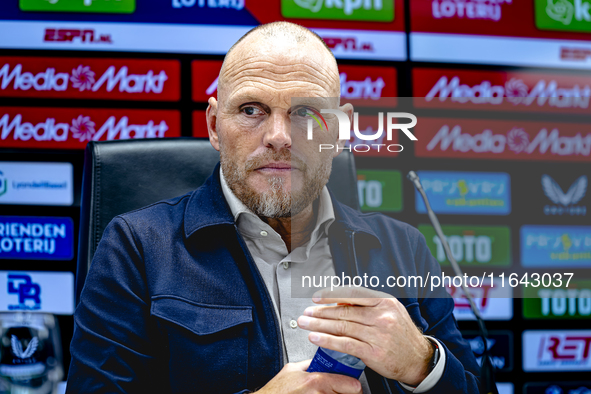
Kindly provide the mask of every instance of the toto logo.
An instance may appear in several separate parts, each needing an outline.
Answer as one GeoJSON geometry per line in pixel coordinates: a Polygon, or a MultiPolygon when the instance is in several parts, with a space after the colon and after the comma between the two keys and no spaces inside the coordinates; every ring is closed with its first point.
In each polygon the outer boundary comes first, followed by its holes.
{"type": "MultiPolygon", "coordinates": [[[[322,109],[319,111],[309,107],[300,107],[297,111],[298,115],[307,117],[307,139],[312,141],[314,131],[315,123],[321,128],[328,129],[327,123],[322,114],[332,114],[336,116],[339,124],[339,132],[338,139],[347,141],[351,140],[351,123],[347,114],[339,110],[333,109],[322,109]]],[[[386,127],[386,137],[387,141],[392,141],[393,135],[393,130],[401,130],[411,141],[417,141],[416,137],[409,129],[417,125],[417,117],[411,113],[401,112],[388,112],[386,115],[387,120],[386,127]],[[393,123],[401,119],[409,119],[410,123],[393,123]]],[[[319,151],[326,150],[340,149],[358,152],[366,152],[373,148],[379,151],[381,147],[390,152],[402,152],[403,146],[399,144],[357,144],[353,146],[345,146],[341,149],[338,145],[328,144],[319,144],[319,151]]],[[[377,131],[373,134],[364,134],[359,131],[359,114],[354,111],[353,118],[353,132],[357,139],[365,141],[377,141],[382,140],[384,132],[384,112],[378,113],[378,117],[379,125],[377,131]]]]}

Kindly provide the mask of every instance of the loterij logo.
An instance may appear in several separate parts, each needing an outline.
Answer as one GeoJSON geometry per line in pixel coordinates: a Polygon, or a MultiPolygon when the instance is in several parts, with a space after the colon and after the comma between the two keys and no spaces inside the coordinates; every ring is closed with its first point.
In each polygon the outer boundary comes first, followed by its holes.
{"type": "Polygon", "coordinates": [[[135,12],[136,0],[19,0],[19,6],[22,11],[70,12],[111,13],[118,13],[129,14],[135,12]]]}
{"type": "Polygon", "coordinates": [[[373,21],[390,22],[394,20],[394,0],[281,0],[281,7],[282,15],[287,18],[322,19],[373,21]]]}

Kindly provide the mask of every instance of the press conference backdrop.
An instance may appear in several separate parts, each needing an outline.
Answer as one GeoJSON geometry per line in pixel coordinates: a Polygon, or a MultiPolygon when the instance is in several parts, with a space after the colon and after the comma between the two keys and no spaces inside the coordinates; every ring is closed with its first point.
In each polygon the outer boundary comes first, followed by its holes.
{"type": "MultiPolygon", "coordinates": [[[[416,112],[429,118],[415,129],[419,140],[413,143],[397,135],[405,150],[399,153],[372,150],[357,156],[359,193],[363,211],[378,211],[415,225],[424,235],[435,258],[450,272],[449,265],[425,213],[424,206],[404,176],[409,169],[418,170],[458,261],[465,267],[476,264],[503,267],[530,266],[591,268],[591,222],[586,211],[591,202],[587,185],[591,170],[591,109],[591,0],[281,0],[265,1],[243,0],[4,0],[0,8],[0,310],[33,309],[57,314],[60,325],[67,373],[71,335],[83,149],[89,140],[207,136],[204,113],[208,97],[216,95],[218,73],[226,50],[251,27],[276,20],[288,20],[314,29],[326,42],[339,60],[342,98],[368,100],[384,97],[431,97],[414,103],[416,112]],[[492,107],[503,97],[521,99],[519,108],[495,113],[494,117],[462,115],[450,121],[449,103],[492,107]],[[482,199],[502,189],[499,206],[486,209],[448,203],[449,198],[482,199]],[[562,116],[562,123],[545,126],[543,113],[536,122],[518,117],[533,108],[562,116]],[[42,289],[38,297],[25,297],[34,285],[42,289]]],[[[502,393],[582,394],[591,391],[591,281],[579,281],[570,288],[569,298],[557,293],[554,298],[501,299],[480,292],[478,304],[490,330],[489,346],[502,393]]],[[[476,325],[462,297],[454,293],[458,323],[478,358],[484,346],[477,336],[476,325]]]]}

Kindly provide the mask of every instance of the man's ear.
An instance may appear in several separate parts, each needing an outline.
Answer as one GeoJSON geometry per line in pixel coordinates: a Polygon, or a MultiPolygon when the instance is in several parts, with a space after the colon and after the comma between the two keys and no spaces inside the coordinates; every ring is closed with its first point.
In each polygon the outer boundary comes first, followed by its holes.
{"type": "Polygon", "coordinates": [[[217,127],[217,120],[218,102],[214,97],[210,97],[208,101],[209,105],[206,111],[206,115],[208,132],[211,145],[218,151],[220,151],[219,138],[217,127]]]}
{"type": "MultiPolygon", "coordinates": [[[[348,103],[345,104],[339,107],[339,110],[347,114],[348,120],[349,118],[349,123],[352,128],[353,122],[353,115],[354,109],[352,104],[348,103]]],[[[333,156],[334,157],[338,156],[343,149],[347,141],[338,139],[338,135],[337,137],[336,144],[338,147],[338,149],[335,149],[333,156]]]]}

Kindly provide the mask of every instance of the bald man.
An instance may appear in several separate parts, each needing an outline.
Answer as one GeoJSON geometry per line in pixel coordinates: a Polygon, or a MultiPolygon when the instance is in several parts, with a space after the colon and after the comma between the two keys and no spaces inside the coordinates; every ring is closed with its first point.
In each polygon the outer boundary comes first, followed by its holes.
{"type": "Polygon", "coordinates": [[[408,288],[389,294],[367,289],[344,289],[336,293],[321,291],[313,299],[291,297],[291,280],[298,267],[308,267],[318,274],[376,275],[385,280],[387,276],[437,274],[440,270],[417,229],[382,215],[366,215],[346,207],[334,199],[326,187],[334,157],[340,150],[317,152],[318,142],[342,146],[335,117],[326,116],[327,128],[310,140],[292,129],[306,119],[309,107],[292,105],[293,97],[307,97],[321,101],[326,108],[339,109],[351,117],[354,110],[350,104],[339,105],[339,73],[334,56],[318,36],[298,25],[278,21],[252,30],[239,40],[227,54],[219,78],[218,99],[210,98],[206,121],[212,146],[220,152],[220,163],[203,186],[191,193],[116,217],[106,229],[93,260],[76,314],[68,386],[68,393],[198,393],[309,393],[478,392],[477,364],[452,315],[453,303],[442,288],[425,295],[425,289],[408,288]],[[305,372],[318,346],[351,354],[368,365],[359,380],[343,375],[305,372]]]}

